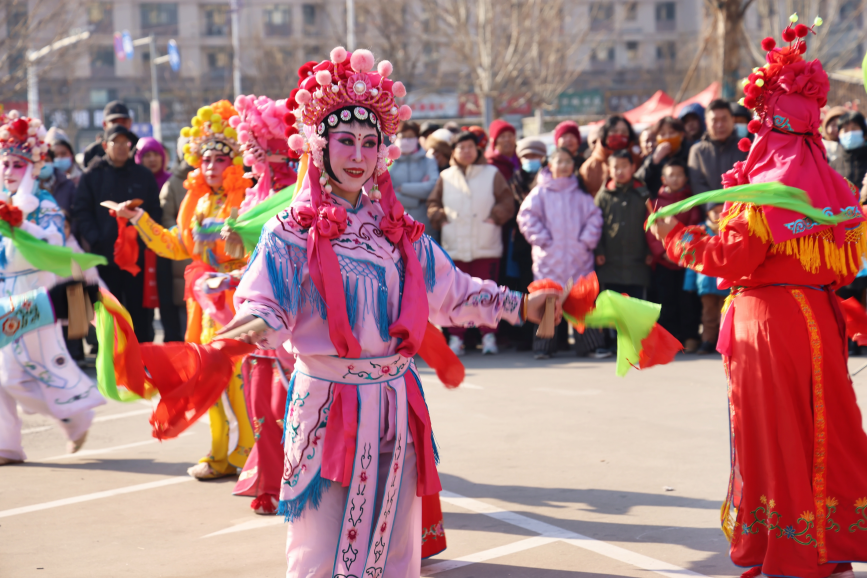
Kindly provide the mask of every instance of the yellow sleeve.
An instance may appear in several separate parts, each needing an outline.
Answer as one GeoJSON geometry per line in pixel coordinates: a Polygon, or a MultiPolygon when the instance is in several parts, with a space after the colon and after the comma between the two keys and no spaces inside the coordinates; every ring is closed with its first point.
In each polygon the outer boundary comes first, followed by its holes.
{"type": "Polygon", "coordinates": [[[189,259],[190,256],[185,246],[180,239],[177,227],[168,230],[163,227],[152,220],[145,211],[134,225],[141,238],[148,248],[161,257],[173,260],[180,260],[189,259]]]}

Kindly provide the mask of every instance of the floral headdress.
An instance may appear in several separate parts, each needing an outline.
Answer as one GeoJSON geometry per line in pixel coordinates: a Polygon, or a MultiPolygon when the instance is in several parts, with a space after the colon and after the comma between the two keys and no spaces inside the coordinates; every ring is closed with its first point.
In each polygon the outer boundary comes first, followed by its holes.
{"type": "Polygon", "coordinates": [[[43,161],[50,145],[44,142],[45,130],[41,120],[20,116],[17,110],[12,110],[0,119],[3,124],[0,128],[0,154],[12,154],[34,164],[43,161]]]}
{"type": "Polygon", "coordinates": [[[239,212],[242,213],[268,198],[272,190],[278,191],[294,183],[297,179],[297,173],[290,165],[290,161],[297,160],[299,155],[288,148],[287,139],[293,135],[298,134],[298,129],[294,126],[296,119],[287,106],[287,100],[274,101],[266,96],[242,95],[237,97],[235,104],[238,114],[229,118],[229,125],[236,130],[244,164],[252,169],[252,173],[259,179],[256,186],[248,190],[239,212]]]}
{"type": "Polygon", "coordinates": [[[209,106],[201,107],[192,119],[190,127],[184,127],[181,131],[181,136],[190,140],[183,148],[185,162],[196,168],[200,166],[202,157],[206,151],[215,149],[231,157],[235,165],[242,165],[243,161],[239,153],[239,144],[237,131],[229,125],[229,119],[238,113],[228,100],[221,100],[209,106]]]}
{"type": "MultiPolygon", "coordinates": [[[[322,154],[326,124],[332,128],[340,122],[350,122],[353,116],[376,127],[378,131],[387,136],[394,136],[401,121],[409,120],[412,111],[407,105],[397,106],[395,99],[406,96],[406,89],[402,83],[393,81],[388,78],[393,71],[393,65],[388,61],[381,61],[373,72],[375,59],[371,52],[363,49],[348,53],[342,46],[331,50],[330,59],[317,63],[307,63],[299,69],[300,85],[290,96],[297,104],[296,114],[302,123],[307,141],[306,146],[302,135],[289,137],[290,148],[300,152],[304,150],[309,151],[314,165],[324,172],[322,154]]],[[[381,144],[378,151],[377,177],[387,170],[387,161],[396,159],[400,155],[398,147],[381,144]]],[[[372,191],[372,197],[376,198],[376,192],[372,191]]]]}
{"type": "MultiPolygon", "coordinates": [[[[294,219],[309,232],[307,253],[311,281],[326,301],[329,337],[340,357],[359,358],[362,350],[348,319],[344,292],[333,288],[343,286],[342,274],[331,240],[338,237],[347,228],[347,213],[344,207],[333,202],[324,159],[326,124],[330,128],[354,119],[375,127],[380,134],[394,136],[401,121],[409,120],[412,110],[406,105],[398,107],[394,100],[407,94],[403,84],[389,79],[394,67],[387,61],[379,62],[376,72],[372,72],[375,60],[371,51],[361,49],[349,54],[342,46],[330,52],[331,59],[318,63],[307,63],[299,71],[300,83],[290,96],[297,104],[295,115],[303,126],[304,136],[296,134],[289,137],[289,148],[307,153],[312,160],[291,211],[294,219]]],[[[404,282],[398,318],[389,326],[389,335],[400,340],[396,351],[409,358],[417,352],[425,333],[429,311],[424,276],[413,245],[422,235],[425,227],[405,214],[404,208],[396,197],[386,162],[400,157],[398,146],[379,144],[373,189],[367,193],[371,200],[379,200],[383,216],[378,226],[382,235],[399,250],[405,267],[404,282]]]]}

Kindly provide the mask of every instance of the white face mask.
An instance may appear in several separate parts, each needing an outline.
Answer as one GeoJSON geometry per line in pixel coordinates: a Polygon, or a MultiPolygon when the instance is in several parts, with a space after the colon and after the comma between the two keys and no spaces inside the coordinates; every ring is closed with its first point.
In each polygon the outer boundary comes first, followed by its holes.
{"type": "Polygon", "coordinates": [[[419,143],[418,138],[412,138],[414,137],[406,138],[402,137],[396,140],[402,154],[410,154],[416,152],[418,149],[419,143]]]}

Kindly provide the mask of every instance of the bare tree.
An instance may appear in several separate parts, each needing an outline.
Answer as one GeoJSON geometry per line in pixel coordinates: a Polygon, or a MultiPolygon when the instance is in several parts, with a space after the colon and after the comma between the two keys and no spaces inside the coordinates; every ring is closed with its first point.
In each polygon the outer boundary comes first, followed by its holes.
{"type": "MultiPolygon", "coordinates": [[[[29,51],[37,49],[69,35],[79,19],[81,4],[78,0],[59,2],[55,0],[7,0],[0,4],[0,26],[5,27],[5,35],[0,42],[0,100],[22,99],[26,96],[27,76],[27,55],[29,51]]],[[[39,61],[39,70],[43,72],[68,64],[70,55],[80,50],[80,46],[61,50],[51,53],[39,61]]]]}

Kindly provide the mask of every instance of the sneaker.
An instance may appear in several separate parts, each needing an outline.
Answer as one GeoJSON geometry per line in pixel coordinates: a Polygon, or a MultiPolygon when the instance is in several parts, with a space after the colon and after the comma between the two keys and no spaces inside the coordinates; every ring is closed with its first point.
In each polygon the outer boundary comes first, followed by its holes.
{"type": "Polygon", "coordinates": [[[550,359],[551,355],[546,352],[539,352],[534,355],[535,360],[543,360],[550,359]]]}
{"type": "Polygon", "coordinates": [[[612,351],[604,348],[599,348],[589,354],[589,357],[596,359],[602,359],[610,357],[613,355],[612,351]]]}
{"type": "Polygon", "coordinates": [[[251,507],[257,515],[276,515],[279,505],[279,500],[273,495],[269,494],[265,494],[254,499],[251,503],[251,507]]]}
{"type": "Polygon", "coordinates": [[[699,355],[706,355],[715,353],[716,349],[714,345],[709,342],[705,341],[706,342],[702,342],[696,352],[699,355]]]}
{"type": "Polygon", "coordinates": [[[684,346],[684,351],[687,353],[694,353],[700,348],[700,343],[698,339],[690,338],[685,341],[684,346]]]}
{"type": "Polygon", "coordinates": [[[207,462],[201,462],[187,469],[187,474],[198,480],[209,480],[234,475],[234,473],[221,473],[216,470],[207,462]]]}
{"type": "Polygon", "coordinates": [[[498,354],[498,349],[496,341],[496,334],[490,333],[483,336],[482,341],[482,355],[494,355],[498,354]]]}
{"type": "Polygon", "coordinates": [[[72,440],[68,441],[67,446],[67,453],[72,454],[77,453],[85,443],[87,436],[87,430],[76,440],[72,440]]]}
{"type": "Polygon", "coordinates": [[[450,336],[448,346],[453,351],[455,355],[460,356],[464,355],[465,351],[463,339],[457,336],[453,335],[450,336]]]}

